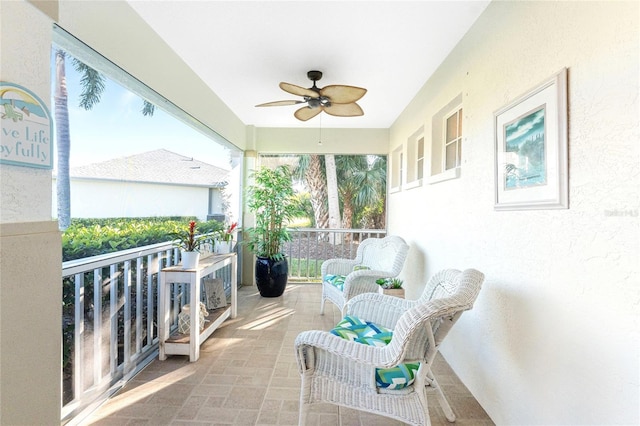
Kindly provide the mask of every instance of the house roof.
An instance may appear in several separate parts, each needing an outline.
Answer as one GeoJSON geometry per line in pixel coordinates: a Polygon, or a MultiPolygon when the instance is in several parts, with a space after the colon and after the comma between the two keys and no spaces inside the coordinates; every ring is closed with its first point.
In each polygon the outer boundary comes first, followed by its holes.
{"type": "Polygon", "coordinates": [[[152,183],[194,186],[217,187],[226,185],[228,171],[210,164],[163,149],[153,151],[72,168],[70,170],[70,178],[152,183]]]}

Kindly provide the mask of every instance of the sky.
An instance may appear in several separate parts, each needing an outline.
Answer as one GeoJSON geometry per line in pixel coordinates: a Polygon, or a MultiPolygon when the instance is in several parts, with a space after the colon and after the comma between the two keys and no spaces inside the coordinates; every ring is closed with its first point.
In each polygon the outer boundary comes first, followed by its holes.
{"type": "MultiPolygon", "coordinates": [[[[100,102],[88,112],[78,105],[81,92],[80,78],[70,60],[66,60],[66,68],[71,147],[70,154],[70,166],[73,167],[137,154],[162,148],[189,157],[229,170],[228,151],[198,131],[156,107],[152,117],[142,115],[143,99],[111,80],[107,79],[106,86],[100,102]]],[[[54,147],[54,170],[57,163],[57,147],[54,147]]],[[[51,83],[55,86],[55,75],[51,83]]],[[[52,99],[52,109],[55,104],[52,99]]]]}

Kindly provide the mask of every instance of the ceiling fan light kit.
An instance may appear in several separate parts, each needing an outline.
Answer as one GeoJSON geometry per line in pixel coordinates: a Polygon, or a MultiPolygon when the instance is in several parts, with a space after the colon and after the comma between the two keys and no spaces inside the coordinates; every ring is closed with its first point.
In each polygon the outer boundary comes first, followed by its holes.
{"type": "Polygon", "coordinates": [[[282,82],[278,86],[283,90],[291,94],[303,97],[303,100],[287,100],[270,102],[257,105],[255,107],[280,106],[286,106],[300,104],[308,104],[295,111],[294,116],[301,121],[306,121],[314,117],[323,111],[330,115],[344,117],[362,116],[364,113],[362,109],[356,102],[366,94],[367,90],[363,88],[346,85],[330,85],[323,88],[318,88],[315,83],[322,78],[322,71],[312,70],[307,73],[308,78],[313,82],[312,88],[305,88],[293,84],[282,82]]]}

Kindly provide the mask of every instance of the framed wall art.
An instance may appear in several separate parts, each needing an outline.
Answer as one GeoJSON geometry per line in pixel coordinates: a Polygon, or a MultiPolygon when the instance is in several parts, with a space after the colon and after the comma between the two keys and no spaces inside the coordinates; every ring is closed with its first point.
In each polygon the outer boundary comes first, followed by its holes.
{"type": "Polygon", "coordinates": [[[568,174],[567,103],[567,68],[560,71],[535,88],[494,113],[495,161],[495,210],[552,209],[568,209],[568,174]]]}
{"type": "Polygon", "coordinates": [[[206,308],[210,310],[214,310],[220,308],[227,307],[226,295],[224,290],[224,286],[222,278],[215,278],[207,277],[203,279],[204,284],[206,303],[206,308]]]}

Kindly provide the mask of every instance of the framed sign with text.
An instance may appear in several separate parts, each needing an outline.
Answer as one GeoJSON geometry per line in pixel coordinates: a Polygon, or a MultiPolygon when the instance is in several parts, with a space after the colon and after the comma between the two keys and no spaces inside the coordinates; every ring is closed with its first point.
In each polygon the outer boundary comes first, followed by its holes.
{"type": "Polygon", "coordinates": [[[52,118],[45,103],[41,101],[39,97],[29,90],[16,84],[5,82],[0,82],[0,121],[1,125],[0,140],[0,164],[8,164],[20,166],[51,169],[53,164],[52,118]]]}

